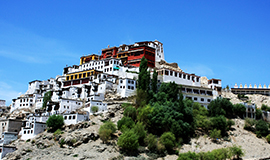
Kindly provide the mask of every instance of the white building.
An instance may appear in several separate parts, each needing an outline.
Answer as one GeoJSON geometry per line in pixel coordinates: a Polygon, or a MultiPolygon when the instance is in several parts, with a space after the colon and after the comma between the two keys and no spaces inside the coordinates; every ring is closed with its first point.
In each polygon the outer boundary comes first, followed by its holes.
{"type": "Polygon", "coordinates": [[[26,121],[25,125],[21,128],[21,139],[24,140],[30,139],[34,138],[37,134],[44,132],[46,129],[46,122],[40,122],[36,121],[36,117],[29,117],[31,118],[27,120],[29,121],[26,121]]]}
{"type": "Polygon", "coordinates": [[[4,158],[7,153],[10,153],[16,151],[16,147],[12,146],[2,145],[0,147],[0,159],[4,158]]]}
{"type": "Polygon", "coordinates": [[[106,112],[107,110],[107,104],[102,102],[103,101],[94,100],[90,100],[90,101],[86,103],[84,110],[90,113],[90,115],[94,113],[92,110],[93,105],[94,106],[98,107],[98,109],[97,113],[106,112]]]}
{"type": "Polygon", "coordinates": [[[76,124],[83,121],[89,121],[89,112],[85,112],[85,114],[73,113],[63,114],[64,122],[66,125],[75,124],[76,124]]]}
{"type": "Polygon", "coordinates": [[[122,97],[127,97],[131,96],[136,95],[136,80],[125,78],[123,79],[119,79],[119,83],[117,89],[117,93],[122,97]]]}

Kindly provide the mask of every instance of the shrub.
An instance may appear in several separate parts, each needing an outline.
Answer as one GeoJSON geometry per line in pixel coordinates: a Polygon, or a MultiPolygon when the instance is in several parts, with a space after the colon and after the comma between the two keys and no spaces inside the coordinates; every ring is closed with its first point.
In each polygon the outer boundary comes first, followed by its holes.
{"type": "Polygon", "coordinates": [[[57,129],[61,129],[64,124],[64,119],[62,115],[54,115],[50,116],[46,123],[47,127],[49,127],[52,132],[53,130],[53,132],[57,130],[57,129]]]}
{"type": "Polygon", "coordinates": [[[228,121],[227,119],[227,124],[226,122],[228,130],[231,129],[231,126],[236,124],[235,123],[233,120],[229,119],[228,121]]]}
{"type": "Polygon", "coordinates": [[[231,146],[230,149],[231,154],[234,158],[235,155],[237,158],[238,159],[243,156],[244,156],[244,152],[242,150],[241,146],[237,147],[235,144],[232,148],[231,146]]]}
{"type": "Polygon", "coordinates": [[[144,140],[146,136],[147,131],[146,133],[145,128],[145,127],[142,122],[137,122],[135,126],[134,127],[134,131],[137,136],[138,136],[139,144],[143,145],[144,144],[144,140]]]}
{"type": "Polygon", "coordinates": [[[138,108],[137,120],[141,122],[147,127],[148,127],[149,121],[148,115],[152,113],[153,112],[153,108],[149,105],[146,105],[148,106],[138,108]]]}
{"type": "Polygon", "coordinates": [[[122,108],[126,109],[128,107],[132,107],[132,104],[130,103],[122,103],[121,107],[122,105],[122,108]]]}
{"type": "Polygon", "coordinates": [[[256,129],[253,127],[256,123],[256,121],[254,119],[246,118],[245,117],[245,122],[244,129],[251,131],[254,131],[256,129]]]}
{"type": "Polygon", "coordinates": [[[266,137],[267,142],[270,143],[270,135],[269,133],[266,137]]]}
{"type": "Polygon", "coordinates": [[[176,139],[173,133],[171,132],[166,132],[162,134],[160,138],[160,143],[165,146],[166,149],[168,150],[172,150],[175,145],[175,141],[176,139]]]}
{"type": "Polygon", "coordinates": [[[217,138],[221,138],[221,131],[216,129],[212,130],[210,133],[210,137],[214,139],[215,141],[217,138]]]}
{"type": "Polygon", "coordinates": [[[166,149],[166,148],[160,141],[160,139],[157,143],[157,147],[156,148],[159,153],[163,153],[166,149]]]}
{"type": "Polygon", "coordinates": [[[64,133],[60,130],[62,129],[58,129],[54,132],[53,136],[54,134],[54,136],[59,135],[64,133]]]}
{"type": "Polygon", "coordinates": [[[65,145],[65,140],[62,138],[59,143],[61,148],[63,148],[64,143],[65,145]]]}
{"type": "Polygon", "coordinates": [[[242,104],[236,104],[233,106],[233,110],[234,114],[242,118],[245,113],[246,113],[246,107],[242,104]]]}
{"type": "Polygon", "coordinates": [[[263,121],[264,120],[259,120],[256,125],[255,128],[256,128],[256,132],[257,136],[264,136],[268,135],[268,126],[267,122],[263,121]]]}
{"type": "Polygon", "coordinates": [[[226,118],[223,116],[217,116],[219,117],[215,117],[211,118],[212,126],[214,129],[221,130],[222,132],[226,131],[226,118]]]}
{"type": "Polygon", "coordinates": [[[146,137],[145,141],[149,150],[153,151],[156,150],[157,146],[157,139],[155,135],[151,134],[150,134],[146,137]]]}
{"type": "Polygon", "coordinates": [[[135,121],[137,117],[136,113],[136,109],[134,107],[130,106],[126,108],[124,112],[124,116],[129,117],[133,119],[133,121],[135,121]]]}
{"type": "Polygon", "coordinates": [[[92,106],[91,109],[92,113],[95,113],[99,111],[99,108],[96,106],[92,106]]]}
{"type": "Polygon", "coordinates": [[[255,112],[256,116],[257,121],[258,119],[262,119],[262,110],[261,109],[257,109],[256,107],[256,114],[255,112]]]}
{"type": "Polygon", "coordinates": [[[199,160],[200,158],[200,156],[194,152],[189,152],[191,151],[188,152],[179,154],[179,156],[178,160],[199,160]]]}
{"type": "Polygon", "coordinates": [[[49,91],[45,93],[43,99],[42,109],[45,109],[47,105],[47,102],[51,101],[52,93],[53,92],[49,91]]]}
{"type": "Polygon", "coordinates": [[[266,106],[268,105],[262,104],[261,109],[262,110],[266,111],[270,111],[270,107],[266,106]]]}
{"type": "Polygon", "coordinates": [[[116,126],[113,122],[109,121],[105,122],[102,126],[101,124],[99,131],[99,135],[101,139],[103,142],[103,143],[107,143],[109,139],[110,141],[111,137],[111,134],[115,132],[116,130],[116,126]]]}
{"type": "Polygon", "coordinates": [[[133,127],[135,124],[133,120],[131,119],[133,118],[127,117],[123,117],[122,119],[117,122],[117,125],[118,129],[122,131],[123,133],[126,129],[130,129],[133,128],[133,127]]]}
{"type": "Polygon", "coordinates": [[[124,150],[129,151],[131,151],[136,150],[139,146],[138,140],[138,136],[134,133],[134,130],[128,130],[122,134],[119,138],[117,144],[120,147],[124,150]]]}

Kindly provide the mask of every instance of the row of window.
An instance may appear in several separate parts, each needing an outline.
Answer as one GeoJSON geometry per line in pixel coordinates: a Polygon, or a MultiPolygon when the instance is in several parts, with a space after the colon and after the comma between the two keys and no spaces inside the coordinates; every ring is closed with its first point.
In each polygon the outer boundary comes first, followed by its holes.
{"type": "Polygon", "coordinates": [[[33,102],[33,100],[31,99],[20,99],[21,104],[23,102],[30,102],[28,101],[33,102]]]}
{"type": "Polygon", "coordinates": [[[165,70],[165,73],[164,71],[160,71],[158,72],[160,76],[161,75],[165,74],[166,75],[178,77],[183,79],[192,80],[194,83],[196,79],[196,82],[199,82],[199,77],[194,77],[190,75],[182,73],[179,73],[177,72],[165,70]],[[172,73],[174,72],[174,74],[172,73]]]}
{"type": "MultiPolygon", "coordinates": [[[[127,89],[134,90],[134,86],[130,86],[128,85],[127,89]]],[[[125,86],[120,86],[121,89],[125,89],[125,86]]]]}
{"type": "Polygon", "coordinates": [[[93,71],[90,72],[77,74],[69,76],[66,77],[66,80],[70,80],[84,78],[91,76],[89,75],[94,75],[95,72],[93,71]]]}
{"type": "Polygon", "coordinates": [[[64,120],[67,120],[76,119],[76,115],[70,116],[72,115],[68,116],[64,116],[64,120]]]}
{"type": "MultiPolygon", "coordinates": [[[[20,104],[20,106],[28,106],[28,104],[29,103],[25,104],[20,104]]],[[[29,105],[30,106],[32,106],[32,104],[29,105]]]]}
{"type": "MultiPolygon", "coordinates": [[[[198,98],[197,97],[193,97],[194,102],[195,101],[198,101],[198,98]]],[[[206,100],[203,98],[201,98],[200,101],[203,102],[206,100]]],[[[210,103],[211,101],[211,99],[207,99],[207,102],[210,103]]],[[[191,97],[187,97],[185,98],[192,99],[191,97]]]]}
{"type": "MultiPolygon", "coordinates": [[[[128,80],[128,84],[133,84],[136,83],[132,80],[128,80]]],[[[123,80],[120,80],[120,83],[123,83],[123,80]]]]}

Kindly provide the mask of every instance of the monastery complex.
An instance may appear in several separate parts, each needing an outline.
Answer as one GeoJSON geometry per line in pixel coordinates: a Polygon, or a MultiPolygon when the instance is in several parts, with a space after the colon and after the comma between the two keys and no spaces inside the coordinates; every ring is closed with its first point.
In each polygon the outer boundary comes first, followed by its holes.
{"type": "MultiPolygon", "coordinates": [[[[164,55],[163,44],[156,40],[152,41],[137,42],[129,45],[121,45],[117,47],[109,47],[102,50],[101,55],[94,54],[80,57],[79,65],[66,66],[63,70],[63,74],[46,80],[36,80],[29,82],[28,89],[25,94],[12,100],[10,112],[24,108],[34,107],[37,113],[28,115],[27,119],[22,123],[15,120],[2,120],[1,127],[1,134],[9,135],[9,141],[16,139],[18,134],[21,135],[21,139],[31,139],[46,129],[46,122],[49,116],[55,114],[59,114],[63,115],[65,124],[75,124],[81,121],[89,121],[89,115],[93,114],[92,106],[98,107],[98,113],[107,111],[107,105],[104,101],[108,95],[113,95],[122,98],[132,96],[136,94],[136,89],[140,63],[143,56],[148,60],[148,65],[151,76],[155,68],[158,74],[158,86],[163,82],[167,83],[172,82],[182,86],[181,88],[184,98],[188,98],[206,107],[214,99],[221,95],[221,79],[209,79],[194,74],[183,72],[176,63],[166,63],[164,55]],[[51,100],[47,104],[43,105],[44,97],[47,92],[51,92],[51,100]],[[84,110],[84,112],[77,112],[76,109],[84,110]]],[[[5,156],[4,150],[13,152],[14,148],[5,148],[6,139],[3,139],[1,157],[5,156]]],[[[5,102],[0,101],[2,106],[5,102]]]]}

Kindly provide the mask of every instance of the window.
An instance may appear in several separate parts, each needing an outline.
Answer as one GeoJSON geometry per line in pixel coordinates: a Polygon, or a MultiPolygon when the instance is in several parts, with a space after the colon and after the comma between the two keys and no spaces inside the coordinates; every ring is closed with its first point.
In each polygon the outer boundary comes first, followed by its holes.
{"type": "Polygon", "coordinates": [[[132,86],[131,89],[134,90],[134,86],[132,86]]]}
{"type": "Polygon", "coordinates": [[[119,87],[122,88],[122,86],[119,87]]]}
{"type": "Polygon", "coordinates": [[[131,83],[129,79],[128,82],[129,83],[131,83]]]}
{"type": "Polygon", "coordinates": [[[67,116],[64,116],[65,121],[67,118],[67,116]]]}
{"type": "Polygon", "coordinates": [[[69,101],[66,102],[69,103],[69,101]]]}
{"type": "Polygon", "coordinates": [[[130,86],[128,86],[128,89],[130,89],[130,86]]]}
{"type": "Polygon", "coordinates": [[[69,76],[67,76],[67,80],[69,80],[69,76]]]}
{"type": "Polygon", "coordinates": [[[69,116],[69,120],[73,117],[69,116]]]}
{"type": "Polygon", "coordinates": [[[204,98],[201,98],[201,101],[204,102],[204,98]]]}
{"type": "Polygon", "coordinates": [[[194,101],[197,101],[197,97],[194,97],[194,101]]]}
{"type": "Polygon", "coordinates": [[[173,74],[173,71],[170,71],[170,76],[174,75],[173,74]]]}
{"type": "Polygon", "coordinates": [[[125,86],[123,86],[123,89],[125,89],[125,86]]]}
{"type": "Polygon", "coordinates": [[[186,79],[186,75],[184,73],[183,75],[183,79],[186,79]]]}
{"type": "Polygon", "coordinates": [[[77,75],[75,75],[75,79],[77,79],[77,75]]]}
{"type": "Polygon", "coordinates": [[[73,115],[73,119],[77,118],[75,117],[77,116],[73,115]]]}
{"type": "Polygon", "coordinates": [[[120,84],[121,83],[124,81],[120,80],[120,84]]]}
{"type": "Polygon", "coordinates": [[[175,72],[175,77],[177,77],[177,72],[175,72]]]}
{"type": "Polygon", "coordinates": [[[81,78],[82,74],[79,74],[79,80],[81,78]]]}
{"type": "Polygon", "coordinates": [[[207,102],[211,102],[211,99],[208,99],[207,102]]]}
{"type": "Polygon", "coordinates": [[[72,74],[70,79],[73,80],[73,76],[72,74]]]}

